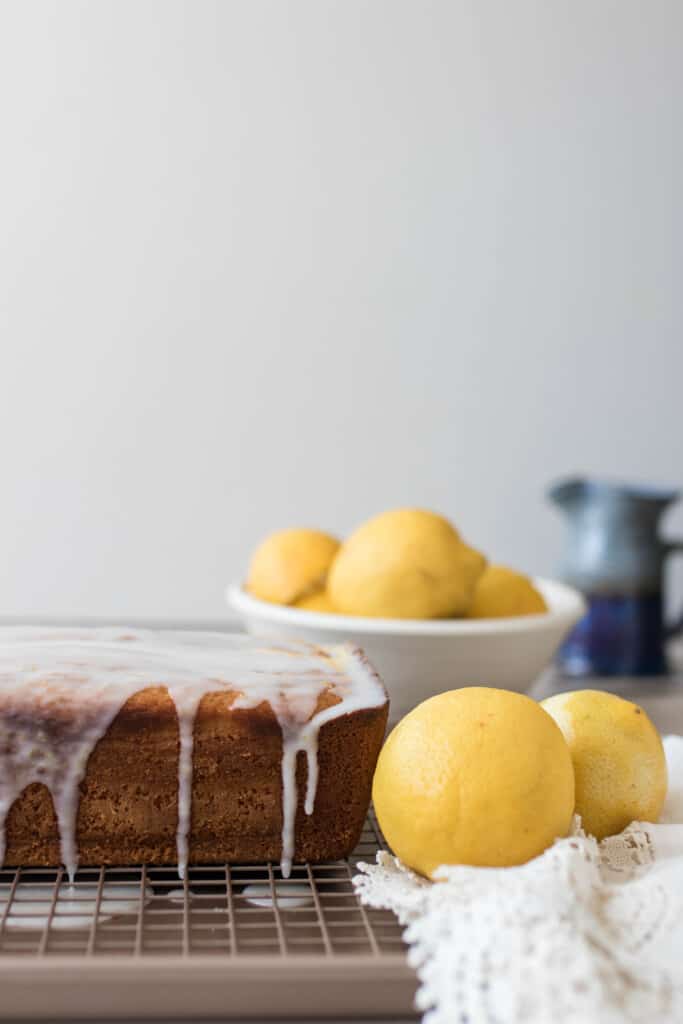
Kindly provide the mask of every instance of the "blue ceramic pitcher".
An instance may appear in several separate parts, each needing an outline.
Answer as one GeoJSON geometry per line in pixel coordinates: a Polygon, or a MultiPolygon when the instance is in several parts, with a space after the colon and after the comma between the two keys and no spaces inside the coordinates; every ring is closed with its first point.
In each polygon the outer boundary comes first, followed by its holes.
{"type": "Polygon", "coordinates": [[[683,551],[683,541],[664,540],[660,535],[660,520],[664,511],[680,497],[677,491],[577,478],[557,482],[548,491],[550,499],[559,506],[568,521],[569,535],[561,572],[564,579],[582,591],[588,600],[589,610],[564,643],[559,654],[559,664],[567,675],[655,675],[667,672],[665,641],[668,635],[679,630],[683,623],[667,628],[664,621],[663,583],[665,559],[674,551],[683,551]]]}

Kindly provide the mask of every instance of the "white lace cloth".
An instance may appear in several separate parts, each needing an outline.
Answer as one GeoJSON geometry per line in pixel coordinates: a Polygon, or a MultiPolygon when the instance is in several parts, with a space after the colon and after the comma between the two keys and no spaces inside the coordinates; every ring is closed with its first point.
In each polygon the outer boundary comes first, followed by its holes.
{"type": "Polygon", "coordinates": [[[422,879],[385,852],[377,855],[377,865],[358,865],[362,873],[353,880],[364,905],[393,910],[406,927],[409,958],[420,979],[417,1008],[425,1013],[425,1024],[647,1024],[681,1024],[683,1020],[683,737],[671,736],[664,741],[669,770],[669,793],[660,824],[634,823],[620,835],[598,842],[582,833],[577,820],[574,836],[558,841],[542,855],[524,866],[504,869],[441,867],[438,885],[422,879]]]}

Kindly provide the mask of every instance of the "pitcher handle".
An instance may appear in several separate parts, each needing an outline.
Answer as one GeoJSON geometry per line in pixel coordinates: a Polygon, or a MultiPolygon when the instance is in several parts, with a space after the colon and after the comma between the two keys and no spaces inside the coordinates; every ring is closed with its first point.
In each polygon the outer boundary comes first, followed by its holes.
{"type": "MultiPolygon", "coordinates": [[[[667,637],[673,637],[683,633],[683,611],[680,616],[671,623],[667,625],[665,630],[667,637]]],[[[665,542],[665,552],[666,556],[673,554],[683,554],[683,540],[670,540],[665,542]]]]}

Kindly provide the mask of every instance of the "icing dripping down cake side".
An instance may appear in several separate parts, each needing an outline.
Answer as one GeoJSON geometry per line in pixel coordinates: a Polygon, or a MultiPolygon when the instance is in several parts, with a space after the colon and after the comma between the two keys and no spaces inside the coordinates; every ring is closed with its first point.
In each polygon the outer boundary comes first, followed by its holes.
{"type": "Polygon", "coordinates": [[[80,864],[178,863],[181,875],[187,863],[280,861],[286,875],[293,860],[321,861],[347,855],[357,841],[368,806],[373,771],[386,726],[388,703],[384,688],[360,652],[344,646],[325,648],[286,641],[267,645],[257,639],[215,634],[112,630],[0,629],[0,855],[6,864],[47,866],[63,862],[71,875],[80,864]]]}

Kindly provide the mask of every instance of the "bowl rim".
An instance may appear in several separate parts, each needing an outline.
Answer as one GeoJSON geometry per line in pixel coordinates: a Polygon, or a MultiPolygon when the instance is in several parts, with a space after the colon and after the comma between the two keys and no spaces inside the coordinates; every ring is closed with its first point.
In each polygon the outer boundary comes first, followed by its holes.
{"type": "Polygon", "coordinates": [[[374,634],[412,636],[448,636],[495,635],[503,633],[538,632],[562,626],[568,628],[580,619],[586,610],[586,603],[579,590],[559,581],[541,577],[533,577],[533,581],[549,604],[549,610],[542,613],[522,616],[485,619],[437,619],[427,620],[375,618],[343,615],[305,610],[264,601],[248,593],[241,583],[228,584],[224,597],[230,608],[248,619],[257,619],[284,626],[324,630],[342,635],[353,634],[374,634]]]}

